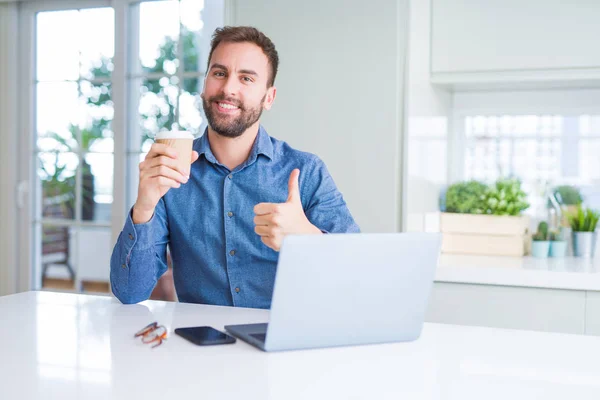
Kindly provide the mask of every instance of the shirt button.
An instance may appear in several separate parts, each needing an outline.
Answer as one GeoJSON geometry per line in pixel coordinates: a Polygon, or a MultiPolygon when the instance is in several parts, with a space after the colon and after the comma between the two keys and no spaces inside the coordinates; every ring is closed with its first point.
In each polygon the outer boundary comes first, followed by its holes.
{"type": "Polygon", "coordinates": [[[132,234],[131,233],[128,235],[130,240],[133,240],[134,238],[132,234]]]}
{"type": "Polygon", "coordinates": [[[230,179],[232,179],[232,174],[229,174],[228,177],[230,179]]]}
{"type": "Polygon", "coordinates": [[[228,253],[232,256],[234,256],[236,252],[234,251],[236,250],[232,250],[228,253]]]}
{"type": "Polygon", "coordinates": [[[122,264],[122,268],[125,269],[126,268],[126,264],[122,264]]]}
{"type": "Polygon", "coordinates": [[[233,212],[230,211],[227,213],[228,217],[232,217],[234,215],[233,212]]]}
{"type": "Polygon", "coordinates": [[[240,292],[240,288],[238,287],[235,288],[236,293],[239,293],[240,292]]]}

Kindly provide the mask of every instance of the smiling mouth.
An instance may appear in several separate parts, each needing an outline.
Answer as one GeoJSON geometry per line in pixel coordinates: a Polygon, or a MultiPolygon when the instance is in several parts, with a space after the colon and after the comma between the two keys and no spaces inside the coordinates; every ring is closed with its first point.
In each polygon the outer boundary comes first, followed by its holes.
{"type": "Polygon", "coordinates": [[[232,111],[239,110],[239,107],[229,103],[219,102],[215,102],[219,110],[229,112],[227,111],[232,111]]]}

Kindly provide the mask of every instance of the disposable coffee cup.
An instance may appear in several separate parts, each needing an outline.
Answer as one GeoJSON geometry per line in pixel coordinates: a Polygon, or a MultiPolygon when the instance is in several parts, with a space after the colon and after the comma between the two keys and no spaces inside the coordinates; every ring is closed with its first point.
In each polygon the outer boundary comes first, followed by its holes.
{"type": "Polygon", "coordinates": [[[178,154],[178,165],[182,171],[189,171],[192,158],[192,147],[194,138],[192,134],[186,131],[176,130],[170,131],[162,131],[157,134],[155,138],[155,142],[164,144],[176,150],[178,154]]]}

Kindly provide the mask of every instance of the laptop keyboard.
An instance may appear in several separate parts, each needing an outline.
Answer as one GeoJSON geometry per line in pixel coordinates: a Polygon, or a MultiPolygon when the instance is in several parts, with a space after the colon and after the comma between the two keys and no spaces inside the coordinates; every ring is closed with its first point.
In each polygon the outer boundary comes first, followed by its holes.
{"type": "Polygon", "coordinates": [[[250,336],[262,342],[265,342],[266,340],[266,334],[264,333],[258,333],[254,334],[250,334],[250,336]]]}

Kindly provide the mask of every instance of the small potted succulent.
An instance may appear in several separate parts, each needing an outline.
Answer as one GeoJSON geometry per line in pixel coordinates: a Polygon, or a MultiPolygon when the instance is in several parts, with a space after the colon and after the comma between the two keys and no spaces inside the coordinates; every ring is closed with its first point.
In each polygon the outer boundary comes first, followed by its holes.
{"type": "Polygon", "coordinates": [[[539,223],[536,233],[532,237],[533,242],[532,243],[531,253],[533,257],[540,258],[547,258],[549,254],[550,245],[550,241],[548,239],[548,223],[543,221],[539,223]]]}
{"type": "Polygon", "coordinates": [[[596,229],[598,221],[600,218],[600,213],[589,208],[584,208],[579,206],[576,212],[572,213],[568,216],[572,230],[573,244],[573,252],[576,257],[593,258],[595,253],[595,247],[597,239],[597,234],[596,229]]]}
{"type": "Polygon", "coordinates": [[[549,253],[550,257],[554,257],[557,258],[566,256],[567,246],[567,242],[562,235],[561,230],[551,230],[549,233],[550,246],[549,253]]]}

